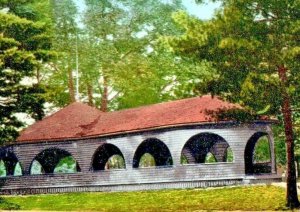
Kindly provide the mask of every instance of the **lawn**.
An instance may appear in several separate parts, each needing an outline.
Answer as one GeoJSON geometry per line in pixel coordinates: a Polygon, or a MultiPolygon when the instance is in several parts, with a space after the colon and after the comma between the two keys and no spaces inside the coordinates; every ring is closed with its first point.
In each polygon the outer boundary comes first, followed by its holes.
{"type": "Polygon", "coordinates": [[[245,186],[243,187],[234,187],[207,189],[162,190],[158,191],[128,192],[115,192],[107,193],[105,192],[56,194],[40,195],[14,196],[7,196],[3,197],[1,202],[0,207],[5,208],[11,207],[26,210],[76,210],[80,211],[84,210],[111,211],[183,211],[206,210],[285,210],[285,192],[283,188],[272,186],[245,186]]]}

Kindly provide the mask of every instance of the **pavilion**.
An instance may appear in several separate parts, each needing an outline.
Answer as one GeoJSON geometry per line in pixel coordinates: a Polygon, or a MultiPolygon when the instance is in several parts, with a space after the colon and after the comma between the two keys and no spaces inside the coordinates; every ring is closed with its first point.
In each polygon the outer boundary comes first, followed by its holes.
{"type": "Polygon", "coordinates": [[[0,147],[0,159],[4,162],[7,176],[0,178],[1,186],[0,193],[7,194],[44,193],[90,191],[119,191],[174,188],[185,188],[230,185],[277,181],[282,180],[277,174],[276,167],[273,136],[271,126],[274,121],[267,119],[261,119],[248,123],[242,123],[224,118],[220,118],[219,113],[230,110],[242,110],[241,106],[223,101],[218,97],[207,96],[184,99],[130,109],[104,113],[97,109],[81,103],[73,103],[23,130],[15,143],[0,147]],[[72,157],[76,162],[75,173],[55,173],[55,167],[65,157],[72,157]],[[256,145],[262,140],[267,142],[268,154],[268,160],[260,161],[255,156],[256,145]],[[140,163],[145,154],[150,155],[154,161],[152,165],[146,167],[140,163]],[[38,163],[42,168],[41,174],[33,174],[32,169],[33,163],[38,163]],[[122,161],[121,165],[113,167],[107,163],[113,158],[117,158],[122,161]],[[22,174],[18,177],[14,174],[17,166],[21,167],[22,174]]]}

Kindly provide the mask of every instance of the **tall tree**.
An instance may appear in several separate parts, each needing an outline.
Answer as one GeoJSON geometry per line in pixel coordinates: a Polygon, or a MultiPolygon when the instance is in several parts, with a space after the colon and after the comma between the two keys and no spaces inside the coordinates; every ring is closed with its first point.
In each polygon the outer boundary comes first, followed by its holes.
{"type": "Polygon", "coordinates": [[[177,98],[192,96],[196,91],[193,81],[198,81],[200,75],[213,75],[208,71],[211,69],[207,63],[200,64],[196,61],[188,60],[180,58],[162,48],[161,49],[160,35],[175,35],[180,33],[172,19],[171,14],[181,8],[181,1],[175,0],[166,2],[160,0],[142,1],[103,1],[85,0],[85,12],[80,14],[71,0],[58,1],[53,0],[51,4],[54,12],[53,20],[54,30],[54,49],[59,52],[56,60],[49,64],[50,73],[44,72],[43,83],[48,89],[46,95],[48,101],[54,102],[56,106],[63,106],[75,100],[74,81],[74,74],[77,45],[79,60],[79,81],[80,101],[86,102],[99,108],[103,111],[125,108],[154,103],[177,98]],[[194,76],[195,80],[191,80],[194,76]]]}
{"type": "MultiPolygon", "coordinates": [[[[174,35],[179,33],[171,17],[172,13],[181,8],[180,1],[175,0],[167,2],[158,0],[144,1],[103,1],[85,0],[86,9],[82,17],[81,31],[78,37],[79,71],[80,73],[80,90],[81,100],[87,102],[100,108],[104,111],[119,108],[124,108],[159,102],[170,98],[174,98],[175,94],[168,96],[166,90],[170,90],[169,84],[173,84],[172,88],[176,90],[176,95],[181,94],[179,88],[181,84],[176,81],[181,80],[188,80],[183,77],[174,77],[178,73],[182,73],[182,69],[188,69],[182,64],[192,64],[183,60],[179,60],[172,55],[161,48],[158,39],[161,35],[174,35]]],[[[65,95],[73,96],[69,84],[65,77],[66,73],[62,68],[67,66],[61,61],[71,61],[70,68],[75,69],[74,60],[74,49],[70,49],[71,54],[60,55],[54,64],[57,69],[52,75],[47,83],[52,89],[48,96],[62,106],[66,104],[71,100],[66,100],[65,95]]],[[[74,23],[75,27],[70,28],[77,28],[79,23],[74,20],[80,16],[73,10],[69,11],[71,3],[65,3],[68,7],[59,6],[55,16],[61,23],[63,19],[71,19],[67,23],[74,23]],[[70,15],[63,18],[64,13],[70,15]]],[[[60,52],[65,53],[68,48],[74,48],[74,40],[63,38],[61,42],[57,42],[58,49],[61,48],[60,52]]],[[[56,35],[62,37],[64,29],[73,38],[72,31],[66,26],[56,35]]],[[[70,75],[69,79],[73,79],[70,75]]]]}
{"type": "Polygon", "coordinates": [[[26,113],[36,119],[41,119],[44,114],[42,109],[44,101],[40,94],[44,91],[35,81],[28,83],[29,78],[34,76],[38,67],[41,63],[49,58],[48,51],[51,45],[49,38],[46,33],[47,29],[43,23],[32,21],[18,16],[11,13],[12,12],[24,17],[28,16],[28,10],[23,10],[29,1],[0,1],[0,87],[0,142],[2,143],[13,141],[18,134],[18,129],[22,126],[22,122],[15,115],[20,112],[26,113]]]}
{"type": "Polygon", "coordinates": [[[287,149],[287,206],[292,208],[299,207],[297,192],[294,158],[294,138],[292,116],[293,107],[299,99],[299,82],[300,34],[300,2],[296,0],[283,1],[271,0],[223,0],[223,7],[214,17],[211,21],[203,22],[179,12],[175,17],[178,24],[185,32],[179,37],[168,38],[169,43],[173,50],[180,54],[201,60],[209,61],[217,71],[218,77],[208,82],[202,91],[217,94],[221,94],[231,101],[238,102],[251,108],[261,114],[282,115],[287,149]]]}
{"type": "Polygon", "coordinates": [[[151,65],[152,57],[150,51],[154,51],[154,43],[160,33],[170,33],[176,29],[171,21],[170,14],[180,7],[180,3],[176,1],[172,1],[173,4],[156,0],[144,2],[136,1],[100,1],[87,0],[86,3],[87,8],[84,21],[88,33],[88,37],[92,44],[89,49],[93,49],[90,59],[84,61],[96,61],[96,65],[88,65],[88,71],[84,63],[81,67],[84,68],[83,78],[90,82],[86,82],[93,90],[101,95],[101,101],[100,108],[104,110],[108,109],[108,104],[113,104],[113,102],[118,102],[118,108],[130,107],[159,101],[159,93],[157,89],[159,86],[154,87],[149,84],[147,86],[145,82],[157,81],[160,79],[156,77],[157,67],[151,65]],[[98,75],[95,79],[95,74],[98,75]],[[113,99],[108,96],[113,96],[113,99]]]}
{"type": "Polygon", "coordinates": [[[46,19],[51,27],[52,41],[53,45],[52,48],[56,53],[56,57],[49,62],[47,68],[41,70],[39,81],[46,88],[46,92],[44,96],[48,102],[51,102],[58,106],[62,106],[67,104],[76,100],[76,92],[74,71],[76,68],[76,55],[77,37],[80,32],[76,20],[78,14],[76,6],[72,0],[52,0],[47,2],[41,1],[42,5],[36,5],[36,7],[44,9],[47,8],[47,14],[46,19]]]}

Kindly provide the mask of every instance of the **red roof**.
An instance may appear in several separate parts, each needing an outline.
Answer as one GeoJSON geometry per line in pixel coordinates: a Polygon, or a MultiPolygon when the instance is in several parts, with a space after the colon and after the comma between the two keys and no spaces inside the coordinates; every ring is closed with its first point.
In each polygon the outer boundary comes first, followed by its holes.
{"type": "Polygon", "coordinates": [[[210,112],[215,112],[226,109],[240,108],[239,105],[229,103],[221,100],[217,97],[213,97],[207,95],[202,97],[197,97],[173,101],[151,105],[136,108],[104,113],[93,107],[88,106],[82,103],[73,103],[54,114],[39,121],[22,131],[17,141],[20,142],[51,141],[69,139],[74,139],[86,137],[92,137],[140,131],[165,127],[177,126],[198,123],[210,123],[220,121],[210,112]]]}

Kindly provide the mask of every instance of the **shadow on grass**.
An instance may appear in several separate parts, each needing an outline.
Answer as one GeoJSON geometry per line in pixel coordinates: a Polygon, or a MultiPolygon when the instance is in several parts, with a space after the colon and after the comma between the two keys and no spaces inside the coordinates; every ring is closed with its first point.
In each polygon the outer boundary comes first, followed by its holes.
{"type": "Polygon", "coordinates": [[[21,208],[20,205],[13,203],[9,202],[3,198],[1,196],[0,199],[0,210],[19,210],[21,208]]]}
{"type": "MultiPolygon", "coordinates": [[[[0,210],[19,210],[20,208],[21,207],[17,204],[9,202],[5,199],[2,197],[0,197],[0,210]]],[[[7,178],[1,178],[0,181],[0,189],[5,185],[6,179],[7,178]]]]}
{"type": "Polygon", "coordinates": [[[0,210],[19,210],[20,208],[21,207],[17,204],[9,202],[8,201],[1,197],[0,198],[0,210]]]}

